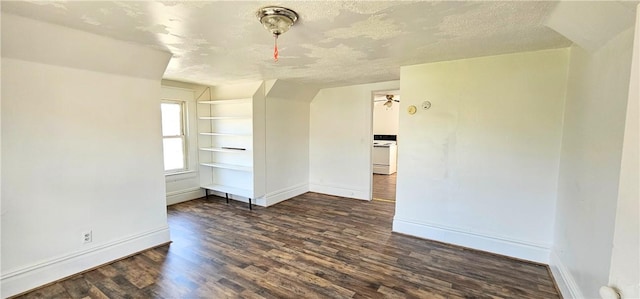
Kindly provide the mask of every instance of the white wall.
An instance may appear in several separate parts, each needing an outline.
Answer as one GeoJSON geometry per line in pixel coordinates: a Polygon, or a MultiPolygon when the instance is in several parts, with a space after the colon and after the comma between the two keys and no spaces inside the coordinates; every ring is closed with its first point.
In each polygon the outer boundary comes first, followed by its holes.
{"type": "Polygon", "coordinates": [[[309,102],[272,97],[267,97],[266,138],[266,171],[267,205],[272,205],[283,200],[290,198],[308,191],[309,165],[309,102]]]}
{"type": "Polygon", "coordinates": [[[1,223],[2,235],[1,296],[6,297],[87,269],[169,241],[165,201],[159,100],[160,94],[160,78],[169,58],[169,54],[106,38],[3,14],[2,19],[2,161],[2,204],[1,223]],[[145,71],[130,70],[129,75],[121,75],[118,67],[104,68],[105,64],[121,65],[134,57],[145,57],[136,64],[145,71]],[[59,49],[70,45],[93,50],[84,55],[59,49]],[[82,244],[82,233],[91,230],[93,235],[92,243],[82,244]],[[52,65],[59,62],[72,60],[77,64],[73,67],[52,65]],[[53,45],[40,43],[51,39],[58,39],[53,45]],[[24,51],[15,45],[29,46],[24,51]]]}
{"type": "Polygon", "coordinates": [[[402,138],[402,144],[399,148],[396,211],[393,227],[394,231],[540,262],[547,262],[552,240],[560,141],[568,56],[566,48],[401,67],[401,84],[402,96],[399,134],[402,138]],[[421,110],[420,103],[428,98],[433,106],[428,110],[421,110]],[[409,105],[418,106],[418,112],[413,116],[405,112],[409,105]]]}
{"type": "Polygon", "coordinates": [[[254,195],[256,199],[256,203],[261,205],[266,206],[267,178],[267,172],[266,137],[266,84],[262,80],[253,95],[252,111],[253,139],[253,178],[254,182],[253,187],[254,195]]]}
{"type": "Polygon", "coordinates": [[[372,127],[372,91],[399,89],[400,81],[395,81],[383,82],[324,89],[320,90],[311,103],[310,112],[310,131],[309,148],[310,170],[309,174],[310,190],[316,192],[340,196],[369,200],[371,199],[371,183],[372,175],[371,155],[373,134],[372,127]]]}
{"type": "Polygon", "coordinates": [[[557,212],[555,223],[555,237],[552,262],[553,269],[565,283],[572,297],[598,297],[598,288],[608,282],[619,180],[621,155],[628,93],[633,33],[631,29],[622,33],[597,51],[590,53],[579,47],[572,47],[566,101],[558,191],[557,212]]]}
{"type": "Polygon", "coordinates": [[[609,279],[609,284],[619,290],[624,298],[640,298],[640,173],[640,88],[640,4],[638,6],[635,29],[635,33],[628,100],[627,106],[619,188],[615,227],[609,279]]]}
{"type": "Polygon", "coordinates": [[[199,184],[198,167],[197,127],[196,102],[195,97],[199,95],[194,95],[193,87],[189,88],[170,86],[171,85],[182,85],[177,82],[163,80],[160,100],[176,100],[184,102],[187,112],[187,126],[186,130],[187,140],[187,154],[188,170],[178,173],[165,174],[166,190],[166,199],[167,205],[170,205],[202,197],[204,193],[199,184]]]}
{"type": "Polygon", "coordinates": [[[266,205],[269,206],[309,191],[309,134],[310,102],[319,89],[311,86],[278,80],[268,84],[266,106],[266,205]]]}
{"type": "MultiPolygon", "coordinates": [[[[381,100],[377,102],[374,102],[373,115],[373,134],[380,135],[397,135],[399,130],[399,120],[400,106],[398,102],[393,102],[391,107],[384,106],[386,100],[386,96],[379,96],[374,99],[377,100],[381,100]]],[[[400,96],[395,95],[394,99],[400,100],[400,96]]]]}

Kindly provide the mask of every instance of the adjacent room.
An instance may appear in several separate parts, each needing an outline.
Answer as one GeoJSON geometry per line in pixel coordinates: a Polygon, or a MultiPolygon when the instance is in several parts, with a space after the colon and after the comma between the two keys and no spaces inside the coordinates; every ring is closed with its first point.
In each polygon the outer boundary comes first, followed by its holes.
{"type": "Polygon", "coordinates": [[[0,297],[5,298],[538,298],[640,298],[640,214],[639,141],[640,23],[636,1],[205,1],[1,1],[0,297]]]}

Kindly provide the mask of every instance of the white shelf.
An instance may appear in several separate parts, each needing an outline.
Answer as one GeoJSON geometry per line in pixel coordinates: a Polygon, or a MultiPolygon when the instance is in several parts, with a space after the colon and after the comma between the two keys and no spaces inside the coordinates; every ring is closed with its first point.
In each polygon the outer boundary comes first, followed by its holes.
{"type": "Polygon", "coordinates": [[[242,98],[240,99],[218,100],[210,101],[200,101],[197,103],[202,104],[209,104],[213,105],[218,104],[233,104],[250,103],[252,100],[252,98],[242,98]]]}
{"type": "Polygon", "coordinates": [[[250,152],[250,150],[242,150],[226,148],[213,148],[209,147],[207,148],[200,148],[198,149],[203,151],[220,152],[239,153],[250,152]]]}
{"type": "Polygon", "coordinates": [[[255,152],[253,152],[253,115],[255,106],[253,97],[243,98],[243,94],[236,94],[237,98],[233,99],[227,98],[212,100],[197,101],[197,106],[199,174],[200,186],[206,189],[250,198],[254,197],[254,184],[253,161],[255,152]],[[227,147],[236,147],[245,149],[233,149],[227,147]],[[241,186],[241,188],[231,186],[241,186]]]}
{"type": "Polygon", "coordinates": [[[206,185],[200,186],[203,188],[215,191],[232,194],[241,196],[249,198],[253,198],[253,194],[252,190],[245,189],[215,184],[208,184],[210,185],[206,185]]]}
{"type": "Polygon", "coordinates": [[[245,134],[227,133],[209,132],[201,132],[200,135],[211,136],[253,136],[250,134],[245,134]]]}
{"type": "Polygon", "coordinates": [[[199,117],[200,120],[241,120],[252,119],[252,117],[250,116],[216,116],[214,117],[199,117]]]}
{"type": "Polygon", "coordinates": [[[208,162],[204,163],[200,163],[200,165],[209,167],[218,168],[228,169],[242,171],[248,172],[252,172],[252,167],[250,166],[239,165],[222,163],[214,162],[208,162]]]}

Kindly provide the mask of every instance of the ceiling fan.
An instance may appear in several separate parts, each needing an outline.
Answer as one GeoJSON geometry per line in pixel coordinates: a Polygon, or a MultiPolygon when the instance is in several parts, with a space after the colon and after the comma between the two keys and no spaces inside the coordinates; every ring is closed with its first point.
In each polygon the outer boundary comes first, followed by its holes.
{"type": "Polygon", "coordinates": [[[386,99],[374,100],[374,102],[380,102],[384,101],[385,102],[383,105],[389,108],[393,105],[393,102],[400,102],[400,100],[394,99],[394,95],[390,94],[388,94],[387,96],[386,94],[386,99]]]}

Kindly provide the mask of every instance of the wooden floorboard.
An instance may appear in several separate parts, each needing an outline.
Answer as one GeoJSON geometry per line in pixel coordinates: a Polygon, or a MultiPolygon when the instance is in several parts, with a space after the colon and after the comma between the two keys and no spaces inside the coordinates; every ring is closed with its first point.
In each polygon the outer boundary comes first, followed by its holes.
{"type": "Polygon", "coordinates": [[[257,207],[250,212],[245,204],[233,201],[228,206],[222,198],[198,199],[168,207],[168,219],[173,243],[153,249],[27,293],[18,298],[560,298],[546,266],[390,232],[395,204],[381,201],[362,201],[312,193],[307,193],[268,208],[257,207]]]}
{"type": "Polygon", "coordinates": [[[373,198],[378,200],[395,202],[396,196],[396,183],[397,173],[388,175],[382,174],[373,174],[373,184],[372,188],[373,198]]]}

